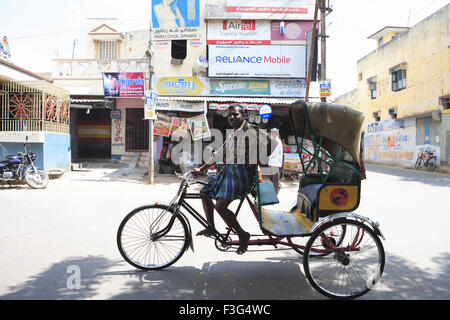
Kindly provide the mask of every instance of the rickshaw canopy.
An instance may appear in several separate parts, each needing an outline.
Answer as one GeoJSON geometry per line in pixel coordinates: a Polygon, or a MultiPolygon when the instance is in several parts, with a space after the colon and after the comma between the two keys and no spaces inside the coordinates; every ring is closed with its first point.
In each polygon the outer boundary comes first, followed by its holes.
{"type": "Polygon", "coordinates": [[[335,154],[341,145],[352,157],[353,161],[363,166],[361,159],[361,135],[364,118],[363,113],[346,106],[329,103],[317,102],[307,102],[300,100],[290,105],[290,114],[294,132],[297,137],[308,139],[314,138],[317,142],[320,137],[322,138],[323,146],[330,154],[335,154]]]}

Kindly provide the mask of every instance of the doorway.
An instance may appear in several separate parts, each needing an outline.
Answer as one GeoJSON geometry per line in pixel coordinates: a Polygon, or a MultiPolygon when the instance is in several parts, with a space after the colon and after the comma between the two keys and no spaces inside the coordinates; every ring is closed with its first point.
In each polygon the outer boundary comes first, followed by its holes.
{"type": "Polygon", "coordinates": [[[148,151],[149,143],[149,125],[148,120],[144,120],[144,108],[126,108],[126,151],[148,151]]]}

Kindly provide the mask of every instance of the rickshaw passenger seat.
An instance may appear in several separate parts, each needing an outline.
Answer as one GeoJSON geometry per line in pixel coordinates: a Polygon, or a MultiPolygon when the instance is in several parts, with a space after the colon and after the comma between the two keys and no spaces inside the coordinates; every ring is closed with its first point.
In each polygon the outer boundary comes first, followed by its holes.
{"type": "Polygon", "coordinates": [[[313,220],[313,209],[315,208],[319,189],[324,185],[322,184],[310,184],[299,188],[297,200],[297,204],[301,211],[306,214],[307,217],[311,220],[313,220]]]}

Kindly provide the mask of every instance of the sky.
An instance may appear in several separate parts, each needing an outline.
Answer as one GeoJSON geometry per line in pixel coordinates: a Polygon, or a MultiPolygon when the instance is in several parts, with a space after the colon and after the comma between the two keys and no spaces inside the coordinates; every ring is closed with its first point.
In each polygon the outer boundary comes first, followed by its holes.
{"type": "MultiPolygon", "coordinates": [[[[143,30],[149,28],[151,11],[151,0],[129,0],[124,3],[106,0],[0,0],[0,36],[7,35],[14,64],[34,72],[52,72],[52,59],[84,58],[84,39],[89,30],[86,18],[117,18],[120,22],[119,31],[143,30]]],[[[326,17],[327,45],[327,78],[331,80],[332,94],[334,98],[356,88],[356,62],[376,48],[376,41],[366,38],[386,26],[412,26],[446,5],[449,0],[331,0],[333,11],[326,17]]]]}

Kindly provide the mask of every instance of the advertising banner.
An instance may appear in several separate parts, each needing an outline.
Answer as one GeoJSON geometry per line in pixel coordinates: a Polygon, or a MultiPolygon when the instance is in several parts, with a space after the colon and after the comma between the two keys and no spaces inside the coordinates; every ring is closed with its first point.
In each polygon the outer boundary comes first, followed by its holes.
{"type": "Polygon", "coordinates": [[[211,79],[209,83],[210,87],[210,95],[239,95],[245,96],[264,95],[270,95],[270,80],[217,80],[211,79]]]}
{"type": "Polygon", "coordinates": [[[157,113],[157,118],[154,125],[154,134],[163,136],[168,137],[170,136],[172,121],[171,117],[165,114],[161,113],[157,113]]]}
{"type": "Polygon", "coordinates": [[[281,13],[308,13],[307,0],[244,0],[227,0],[226,6],[228,12],[258,12],[281,13]]]}
{"type": "Polygon", "coordinates": [[[144,85],[145,79],[143,72],[129,72],[121,73],[113,72],[111,73],[103,73],[103,81],[104,93],[105,97],[128,98],[144,97],[145,83],[144,85]]]}
{"type": "Polygon", "coordinates": [[[284,30],[281,34],[280,21],[271,21],[271,44],[278,44],[290,42],[301,42],[306,44],[306,33],[311,30],[312,30],[313,26],[313,21],[284,21],[284,30]]]}
{"type": "Polygon", "coordinates": [[[153,28],[152,37],[155,40],[166,40],[189,39],[196,39],[200,38],[200,34],[199,30],[200,24],[199,0],[152,0],[152,24],[153,28]]]}
{"type": "Polygon", "coordinates": [[[210,133],[208,124],[205,113],[188,119],[188,125],[192,135],[192,138],[194,141],[197,140],[211,136],[210,135],[210,133]]]}
{"type": "Polygon", "coordinates": [[[209,55],[208,59],[209,63],[209,77],[264,77],[287,78],[305,78],[306,74],[306,46],[301,45],[283,46],[277,46],[263,45],[259,46],[237,45],[209,45],[209,55]]]}
{"type": "Polygon", "coordinates": [[[172,138],[185,137],[187,134],[187,119],[185,118],[173,117],[172,120],[172,138]]]}
{"type": "Polygon", "coordinates": [[[270,44],[271,30],[271,26],[270,21],[266,20],[211,20],[208,24],[208,29],[207,44],[236,44],[257,45],[270,44]]]}
{"type": "Polygon", "coordinates": [[[157,97],[157,93],[153,91],[147,91],[146,93],[144,107],[144,118],[150,120],[154,120],[158,117],[156,117],[156,113],[155,106],[157,97]]]}
{"type": "Polygon", "coordinates": [[[169,95],[197,96],[206,95],[208,91],[207,80],[202,79],[197,77],[191,77],[154,77],[156,91],[160,96],[169,95]]]}
{"type": "Polygon", "coordinates": [[[276,79],[270,79],[270,88],[271,96],[278,97],[305,97],[306,93],[306,81],[303,79],[292,80],[276,79]]]}

